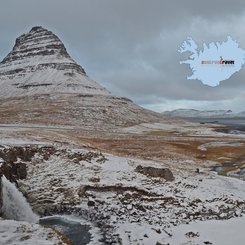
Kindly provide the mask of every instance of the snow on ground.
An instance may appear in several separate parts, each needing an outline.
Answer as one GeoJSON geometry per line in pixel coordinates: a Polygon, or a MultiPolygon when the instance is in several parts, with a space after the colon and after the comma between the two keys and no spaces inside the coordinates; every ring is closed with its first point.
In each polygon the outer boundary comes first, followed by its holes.
{"type": "MultiPolygon", "coordinates": [[[[200,222],[193,222],[188,225],[181,225],[170,230],[171,234],[172,234],[173,238],[169,238],[163,239],[165,243],[169,243],[171,245],[188,245],[186,244],[195,245],[203,244],[226,245],[244,245],[245,241],[245,235],[244,231],[245,223],[245,217],[238,218],[234,218],[226,221],[215,220],[200,222]],[[192,234],[189,232],[193,232],[194,237],[188,237],[192,234]]],[[[144,244],[147,245],[147,243],[144,244]]]]}
{"type": "Polygon", "coordinates": [[[55,231],[49,228],[45,228],[37,224],[31,224],[26,222],[22,222],[10,220],[4,220],[0,219],[0,244],[3,245],[35,245],[65,245],[65,244],[55,231]]]}
{"type": "Polygon", "coordinates": [[[0,124],[0,145],[18,146],[33,145],[46,146],[44,145],[64,144],[66,143],[70,145],[74,145],[74,142],[68,137],[63,135],[62,138],[58,134],[61,132],[66,132],[72,130],[76,128],[67,126],[68,127],[62,126],[43,125],[25,124],[0,124]],[[57,133],[58,137],[50,136],[51,135],[55,135],[57,133]],[[48,133],[49,137],[44,136],[48,133]]]}
{"type": "Polygon", "coordinates": [[[135,244],[142,245],[155,245],[156,243],[161,241],[163,236],[162,232],[160,228],[155,228],[150,225],[146,223],[145,224],[129,223],[124,223],[119,226],[119,227],[117,231],[120,235],[122,239],[122,244],[134,244],[134,241],[138,241],[135,244]]]}
{"type": "MultiPolygon", "coordinates": [[[[161,168],[166,166],[162,163],[126,158],[84,150],[59,149],[46,160],[37,154],[31,163],[27,163],[28,169],[28,179],[19,182],[21,190],[25,193],[35,210],[42,214],[60,212],[71,209],[82,213],[89,221],[103,224],[104,230],[108,236],[108,242],[114,236],[120,236],[118,241],[128,239],[124,244],[149,244],[145,241],[160,241],[167,236],[164,230],[170,231],[174,227],[183,224],[188,224],[194,221],[219,220],[225,220],[245,214],[245,182],[240,180],[222,176],[203,170],[198,174],[188,171],[174,171],[176,181],[168,182],[161,178],[155,178],[144,175],[136,171],[136,167],[140,165],[144,167],[150,166],[161,168]]],[[[187,164],[183,160],[182,164],[187,164]]]]}
{"type": "MultiPolygon", "coordinates": [[[[158,241],[164,244],[176,245],[181,244],[201,244],[204,240],[216,242],[216,237],[200,231],[205,226],[215,228],[216,222],[224,224],[224,233],[227,222],[231,226],[230,219],[235,218],[238,222],[245,213],[245,182],[237,179],[217,175],[202,166],[199,174],[195,173],[196,164],[194,160],[174,159],[161,160],[161,162],[143,160],[126,157],[120,157],[95,151],[89,151],[85,149],[73,149],[71,142],[68,147],[54,147],[55,151],[51,155],[38,151],[30,162],[26,162],[28,170],[27,179],[19,181],[20,190],[25,194],[35,211],[42,215],[74,213],[91,223],[99,226],[103,233],[107,235],[107,241],[111,244],[120,244],[120,240],[123,245],[150,244],[155,245],[158,241]],[[135,169],[140,165],[144,167],[169,168],[173,172],[175,179],[172,183],[161,178],[154,178],[140,173],[135,169]],[[178,229],[196,232],[195,227],[199,230],[200,237],[189,239],[185,235],[181,236],[178,229]],[[173,234],[173,238],[169,241],[168,234],[173,234]],[[175,239],[182,237],[180,242],[175,239]]],[[[201,133],[197,129],[184,124],[184,126],[159,124],[145,125],[125,129],[128,134],[131,129],[132,133],[158,130],[175,131],[190,134],[201,133]]],[[[16,144],[20,145],[33,144],[35,138],[24,137],[17,139],[4,133],[0,126],[0,136],[5,136],[0,139],[0,145],[4,145],[8,148],[16,144]]],[[[202,147],[211,147],[219,145],[237,145],[234,139],[216,140],[202,147]]],[[[213,131],[204,129],[202,132],[214,135],[213,131]]],[[[41,144],[32,147],[43,148],[41,144]]],[[[235,237],[239,237],[239,229],[235,237]]]]}
{"type": "Polygon", "coordinates": [[[4,138],[6,139],[1,138],[0,141],[0,145],[7,145],[12,146],[12,145],[16,146],[31,145],[31,144],[38,145],[47,145],[47,142],[33,141],[28,139],[24,139],[8,138],[4,138]]]}
{"type": "Polygon", "coordinates": [[[207,151],[207,148],[217,147],[230,146],[232,147],[233,146],[235,147],[244,146],[244,143],[234,142],[227,142],[217,141],[213,141],[215,142],[211,142],[203,144],[198,147],[199,150],[203,151],[207,151]]]}
{"type": "Polygon", "coordinates": [[[184,122],[175,122],[171,121],[173,122],[159,123],[144,123],[134,126],[121,129],[122,132],[127,133],[134,133],[136,134],[150,132],[156,130],[160,130],[168,132],[174,132],[177,134],[187,134],[190,136],[215,136],[219,138],[224,136],[229,137],[234,137],[236,136],[230,134],[230,135],[218,132],[215,132],[213,128],[211,127],[216,127],[221,125],[210,124],[208,128],[207,125],[203,126],[198,123],[190,122],[182,121],[184,122]]]}

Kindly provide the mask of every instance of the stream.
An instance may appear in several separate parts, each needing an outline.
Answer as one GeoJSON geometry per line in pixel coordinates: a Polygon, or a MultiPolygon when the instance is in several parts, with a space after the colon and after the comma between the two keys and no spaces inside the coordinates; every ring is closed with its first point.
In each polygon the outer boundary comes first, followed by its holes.
{"type": "Polygon", "coordinates": [[[41,225],[45,225],[53,228],[61,233],[66,237],[75,245],[87,245],[91,240],[91,236],[90,232],[91,226],[90,226],[86,224],[82,224],[81,220],[77,219],[72,218],[74,217],[68,216],[48,216],[50,217],[45,217],[40,219],[39,222],[41,225]]]}

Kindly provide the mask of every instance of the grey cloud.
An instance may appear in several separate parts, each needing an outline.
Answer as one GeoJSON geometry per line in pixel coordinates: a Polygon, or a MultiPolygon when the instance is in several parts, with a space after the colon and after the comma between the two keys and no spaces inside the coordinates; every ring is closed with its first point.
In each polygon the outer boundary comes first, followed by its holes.
{"type": "MultiPolygon", "coordinates": [[[[244,74],[244,69],[234,75],[227,81],[221,82],[220,86],[213,88],[203,85],[200,81],[186,80],[187,75],[191,73],[188,66],[179,64],[180,59],[185,59],[177,51],[178,47],[187,36],[191,35],[201,47],[202,42],[223,41],[227,35],[231,35],[239,41],[241,47],[245,48],[245,37],[242,36],[245,23],[245,6],[242,0],[236,2],[220,0],[211,2],[191,0],[184,1],[140,0],[66,0],[39,1],[29,0],[12,0],[1,3],[0,14],[0,59],[4,57],[11,49],[17,36],[28,31],[33,25],[42,25],[56,33],[63,41],[74,59],[84,67],[89,75],[116,94],[129,97],[140,104],[154,108],[154,104],[170,102],[180,104],[176,101],[190,101],[194,105],[196,101],[207,101],[214,102],[227,100],[241,102],[237,99],[245,91],[244,74]]],[[[232,101],[231,105],[235,108],[241,108],[232,101]]]]}

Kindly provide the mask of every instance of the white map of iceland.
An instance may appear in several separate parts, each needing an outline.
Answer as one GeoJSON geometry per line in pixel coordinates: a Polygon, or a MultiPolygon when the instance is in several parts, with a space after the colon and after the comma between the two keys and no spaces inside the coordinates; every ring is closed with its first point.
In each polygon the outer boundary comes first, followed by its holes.
{"type": "Polygon", "coordinates": [[[203,45],[203,50],[198,51],[197,45],[193,39],[189,36],[183,43],[179,49],[178,52],[182,53],[187,52],[192,52],[188,60],[182,61],[181,60],[180,64],[189,64],[193,74],[186,79],[196,79],[201,81],[202,83],[213,87],[219,85],[221,81],[229,79],[233,74],[241,69],[245,62],[245,50],[241,49],[237,41],[228,36],[226,41],[221,43],[217,42],[215,43],[213,42],[207,45],[205,42],[203,45]]]}

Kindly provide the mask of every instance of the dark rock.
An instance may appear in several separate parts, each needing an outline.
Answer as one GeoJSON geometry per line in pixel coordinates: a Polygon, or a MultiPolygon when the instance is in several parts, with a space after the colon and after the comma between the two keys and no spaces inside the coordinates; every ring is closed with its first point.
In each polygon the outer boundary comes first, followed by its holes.
{"type": "Polygon", "coordinates": [[[139,204],[135,205],[135,208],[143,212],[146,212],[146,209],[141,205],[137,205],[139,204]]]}
{"type": "Polygon", "coordinates": [[[100,182],[100,178],[98,177],[93,177],[88,180],[95,183],[96,183],[100,182]]]}
{"type": "Polygon", "coordinates": [[[152,177],[158,177],[163,178],[168,181],[173,181],[174,179],[174,177],[171,171],[167,168],[162,168],[148,167],[144,167],[140,165],[139,164],[136,168],[136,171],[145,175],[152,177]]]}
{"type": "Polygon", "coordinates": [[[191,232],[189,232],[184,235],[189,238],[199,237],[201,235],[197,232],[198,233],[191,232]]]}
{"type": "Polygon", "coordinates": [[[36,153],[39,153],[42,157],[43,155],[44,160],[47,160],[51,154],[54,154],[55,150],[53,147],[43,147],[39,148],[34,146],[19,147],[15,146],[17,147],[5,148],[1,148],[0,151],[0,159],[3,159],[2,164],[0,168],[0,174],[3,175],[12,182],[17,182],[18,179],[25,179],[27,176],[27,168],[25,163],[23,162],[30,162],[36,153]]]}
{"type": "Polygon", "coordinates": [[[171,245],[169,243],[165,244],[158,242],[157,241],[156,245],[171,245]]]}
{"type": "MultiPolygon", "coordinates": [[[[1,210],[2,204],[2,183],[1,178],[3,175],[9,180],[12,182],[15,182],[17,185],[17,180],[26,178],[27,175],[26,166],[24,163],[19,162],[15,164],[16,163],[10,163],[2,162],[0,168],[0,210],[1,210]]],[[[0,217],[1,215],[1,211],[0,212],[0,217]]]]}
{"type": "Polygon", "coordinates": [[[12,182],[17,182],[18,179],[25,179],[27,176],[27,169],[26,164],[21,162],[15,163],[7,163],[5,162],[1,165],[0,170],[0,176],[4,175],[6,178],[12,182]]]}
{"type": "Polygon", "coordinates": [[[156,229],[152,228],[156,233],[161,234],[162,233],[160,229],[156,229]]]}
{"type": "Polygon", "coordinates": [[[18,158],[25,162],[27,162],[31,161],[35,154],[38,153],[47,161],[50,155],[55,153],[55,151],[56,151],[54,147],[41,147],[31,146],[19,147],[15,146],[17,147],[6,148],[0,149],[0,158],[2,158],[5,162],[9,163],[13,163],[17,161],[18,158]]]}
{"type": "Polygon", "coordinates": [[[79,197],[83,197],[85,195],[87,188],[86,190],[86,186],[81,186],[78,191],[78,195],[79,197]]]}
{"type": "Polygon", "coordinates": [[[94,206],[95,206],[95,202],[90,200],[90,202],[89,200],[87,204],[89,207],[94,206]]]}
{"type": "Polygon", "coordinates": [[[19,162],[15,164],[16,168],[16,178],[19,179],[26,179],[27,175],[27,169],[26,164],[22,163],[23,162],[19,162]]]}

